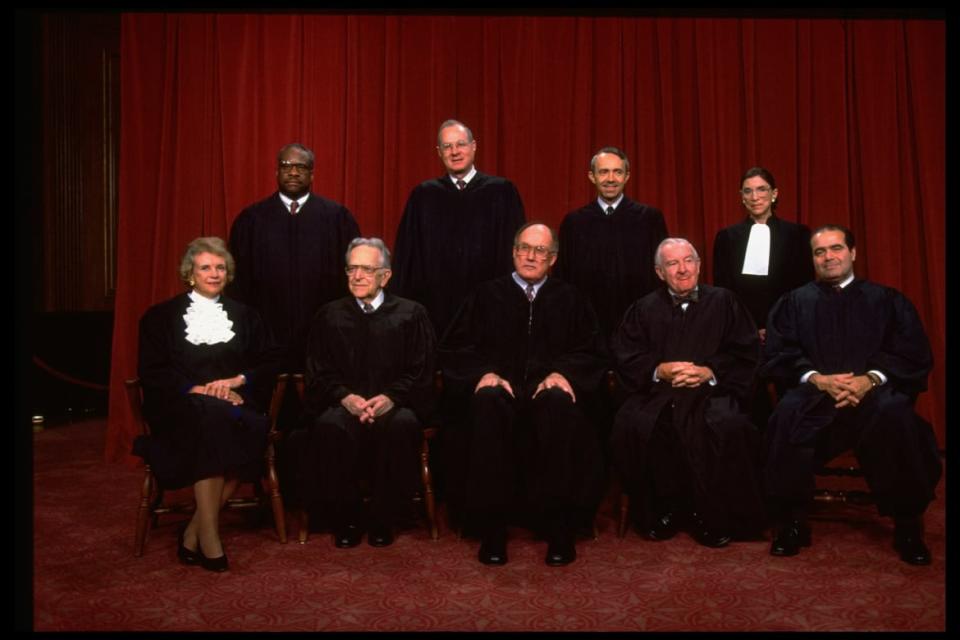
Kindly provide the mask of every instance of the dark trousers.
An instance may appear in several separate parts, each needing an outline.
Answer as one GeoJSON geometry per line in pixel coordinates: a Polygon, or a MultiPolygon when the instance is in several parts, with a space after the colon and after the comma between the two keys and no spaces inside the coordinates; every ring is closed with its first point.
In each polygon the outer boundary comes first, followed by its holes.
{"type": "Polygon", "coordinates": [[[808,383],[791,390],[781,399],[769,421],[766,434],[766,461],[764,475],[767,495],[780,502],[803,504],[811,500],[815,486],[815,471],[844,450],[853,448],[881,515],[908,517],[922,514],[934,496],[934,490],[943,470],[931,426],[914,413],[912,399],[886,385],[870,390],[857,407],[836,408],[832,398],[808,383]]]}
{"type": "Polygon", "coordinates": [[[613,463],[624,490],[630,495],[635,520],[642,527],[649,527],[655,518],[667,511],[696,511],[715,529],[727,531],[739,537],[751,537],[761,531],[765,519],[759,482],[760,460],[760,435],[732,399],[724,397],[707,397],[707,390],[691,391],[679,394],[680,409],[671,399],[635,395],[624,403],[616,417],[610,441],[613,463]]]}
{"type": "Polygon", "coordinates": [[[546,390],[533,399],[515,399],[500,387],[487,387],[471,395],[469,415],[458,426],[459,477],[451,482],[459,488],[450,496],[459,506],[468,528],[475,524],[482,526],[484,519],[502,519],[517,503],[526,504],[541,516],[556,517],[560,514],[576,525],[584,513],[593,513],[600,498],[603,480],[601,448],[594,425],[587,420],[579,406],[565,393],[558,389],[546,390]]]}
{"type": "Polygon", "coordinates": [[[369,518],[372,523],[384,525],[394,524],[409,512],[411,499],[420,486],[418,461],[423,429],[415,414],[407,408],[395,409],[379,417],[371,424],[364,424],[342,407],[328,409],[308,423],[306,435],[302,436],[294,452],[297,462],[297,493],[301,503],[310,508],[312,522],[315,510],[334,511],[323,515],[339,524],[359,519],[365,484],[370,497],[369,518]]]}

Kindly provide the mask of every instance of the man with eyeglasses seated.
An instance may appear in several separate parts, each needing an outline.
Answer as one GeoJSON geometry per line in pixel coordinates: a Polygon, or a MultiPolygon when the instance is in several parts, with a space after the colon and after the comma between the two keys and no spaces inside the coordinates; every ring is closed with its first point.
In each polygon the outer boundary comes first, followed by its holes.
{"type": "Polygon", "coordinates": [[[666,238],[656,251],[656,273],[666,285],[635,302],[627,311],[612,343],[620,376],[631,393],[616,415],[610,441],[614,465],[623,488],[629,495],[633,520],[642,535],[655,542],[670,539],[681,529],[687,529],[698,543],[710,547],[725,547],[733,537],[752,538],[763,529],[763,506],[758,479],[760,467],[760,435],[743,410],[760,359],[759,338],[750,313],[731,290],[699,284],[700,258],[690,242],[681,238],[666,238]]]}
{"type": "Polygon", "coordinates": [[[440,125],[437,137],[437,153],[445,169],[445,174],[417,185],[410,193],[397,231],[394,288],[397,294],[421,302],[427,309],[438,335],[441,336],[462,301],[479,283],[509,273],[511,269],[510,244],[516,231],[524,222],[524,208],[516,187],[508,179],[479,172],[475,166],[477,143],[470,128],[456,120],[447,120],[440,125]]]}
{"type": "Polygon", "coordinates": [[[312,529],[324,523],[332,524],[335,546],[342,548],[358,545],[366,528],[370,546],[390,546],[398,529],[410,519],[413,494],[419,489],[419,452],[422,439],[422,425],[432,408],[435,336],[423,305],[383,291],[391,277],[390,252],[380,238],[355,238],[348,246],[345,271],[351,295],[324,305],[312,321],[306,357],[305,421],[309,435],[297,448],[295,491],[290,500],[307,507],[312,529]],[[361,488],[367,485],[371,500],[365,513],[361,488]]]}
{"type": "Polygon", "coordinates": [[[558,243],[552,229],[542,224],[530,223],[518,230],[513,247],[514,273],[481,284],[463,303],[442,341],[439,352],[445,387],[457,398],[464,411],[443,427],[450,435],[447,454],[456,473],[449,478],[448,505],[467,535],[480,535],[479,561],[496,566],[507,562],[507,527],[517,514],[534,514],[531,524],[542,531],[548,539],[546,563],[552,566],[567,565],[575,559],[575,534],[580,527],[589,526],[603,490],[601,443],[594,425],[586,419],[580,405],[600,387],[605,367],[602,335],[590,304],[576,288],[547,274],[557,259],[558,243]]]}
{"type": "Polygon", "coordinates": [[[310,192],[314,167],[314,153],[302,144],[292,143],[281,148],[278,154],[276,175],[278,191],[267,198],[245,208],[233,222],[229,241],[230,249],[236,260],[237,273],[229,291],[232,296],[257,310],[276,341],[286,352],[286,370],[292,373],[302,372],[307,333],[312,317],[322,305],[345,294],[342,272],[343,251],[352,238],[359,236],[359,228],[351,212],[345,206],[310,192]]]}

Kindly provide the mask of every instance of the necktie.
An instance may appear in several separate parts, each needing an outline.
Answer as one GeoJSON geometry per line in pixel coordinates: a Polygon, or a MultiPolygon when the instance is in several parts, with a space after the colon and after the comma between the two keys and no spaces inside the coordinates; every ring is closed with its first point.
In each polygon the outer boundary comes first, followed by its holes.
{"type": "Polygon", "coordinates": [[[458,188],[458,190],[463,191],[466,187],[466,183],[463,179],[458,179],[456,183],[458,188]]]}
{"type": "Polygon", "coordinates": [[[296,215],[299,208],[299,203],[295,200],[293,200],[290,205],[290,214],[292,215],[296,215]]]}
{"type": "Polygon", "coordinates": [[[369,303],[368,302],[364,302],[362,307],[364,312],[364,313],[368,314],[373,312],[374,310],[373,306],[369,303]]]}
{"type": "Polygon", "coordinates": [[[614,207],[612,206],[607,206],[606,210],[605,211],[606,215],[612,215],[614,212],[614,207]]]}
{"type": "Polygon", "coordinates": [[[529,304],[528,317],[528,335],[532,334],[533,306],[535,295],[535,290],[532,284],[528,284],[525,290],[526,296],[528,300],[529,304]]]}
{"type": "Polygon", "coordinates": [[[528,284],[525,290],[526,295],[529,302],[533,302],[535,295],[535,290],[532,284],[528,284]]]}

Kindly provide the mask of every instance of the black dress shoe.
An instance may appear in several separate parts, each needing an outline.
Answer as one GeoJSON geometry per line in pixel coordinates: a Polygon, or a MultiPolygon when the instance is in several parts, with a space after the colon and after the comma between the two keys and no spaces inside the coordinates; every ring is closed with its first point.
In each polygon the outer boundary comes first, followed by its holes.
{"type": "Polygon", "coordinates": [[[479,551],[478,558],[481,563],[489,565],[503,565],[507,563],[507,533],[505,528],[501,529],[499,528],[489,532],[482,537],[479,551]]]}
{"type": "Polygon", "coordinates": [[[196,565],[201,563],[201,554],[196,550],[190,550],[184,546],[184,540],[185,532],[187,527],[185,525],[180,531],[178,537],[178,546],[177,553],[180,563],[187,565],[196,565]]]}
{"type": "Polygon", "coordinates": [[[363,532],[359,526],[354,524],[350,524],[337,528],[334,535],[335,546],[338,548],[349,548],[357,546],[361,541],[363,532]]]}
{"type": "Polygon", "coordinates": [[[545,563],[549,566],[563,566],[572,563],[576,558],[576,554],[574,536],[568,532],[562,532],[552,536],[549,541],[545,559],[545,563]]]}
{"type": "Polygon", "coordinates": [[[922,527],[918,526],[912,527],[906,527],[902,526],[898,523],[894,536],[894,547],[898,552],[902,561],[906,562],[913,565],[929,565],[931,562],[931,554],[923,539],[922,527]]]}
{"type": "Polygon", "coordinates": [[[651,540],[658,541],[664,541],[672,538],[678,533],[678,521],[676,516],[671,512],[666,512],[660,516],[646,532],[646,537],[651,540]]]}
{"type": "Polygon", "coordinates": [[[811,531],[809,526],[804,522],[797,520],[793,520],[786,524],[780,526],[777,530],[771,543],[770,554],[776,556],[793,556],[798,554],[801,547],[809,547],[811,544],[811,531]]]}
{"type": "Polygon", "coordinates": [[[691,534],[698,543],[704,546],[715,548],[719,548],[727,546],[730,542],[732,538],[728,533],[717,529],[707,524],[705,520],[695,514],[693,515],[691,534]]]}
{"type": "Polygon", "coordinates": [[[199,561],[201,566],[208,571],[217,572],[224,572],[228,570],[228,562],[225,550],[222,556],[213,558],[209,558],[205,556],[199,546],[198,547],[199,561]]]}
{"type": "Polygon", "coordinates": [[[391,527],[387,526],[375,526],[370,528],[368,535],[368,545],[375,547],[383,547],[391,545],[394,541],[394,536],[391,527]]]}

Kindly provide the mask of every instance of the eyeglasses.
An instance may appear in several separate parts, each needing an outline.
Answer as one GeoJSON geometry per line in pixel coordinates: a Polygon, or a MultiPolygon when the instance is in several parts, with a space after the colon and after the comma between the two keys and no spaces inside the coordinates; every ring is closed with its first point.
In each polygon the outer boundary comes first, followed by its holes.
{"type": "Polygon", "coordinates": [[[759,197],[763,197],[767,196],[771,192],[771,188],[765,185],[761,185],[754,189],[748,187],[740,190],[741,194],[745,197],[749,197],[755,192],[759,197]]]}
{"type": "Polygon", "coordinates": [[[287,161],[280,161],[278,165],[279,170],[283,172],[289,172],[296,168],[300,172],[312,171],[312,166],[303,163],[299,163],[287,161]]]}
{"type": "Polygon", "coordinates": [[[372,275],[380,270],[385,269],[385,267],[381,267],[366,265],[347,265],[344,272],[348,275],[352,275],[356,273],[358,269],[365,275],[372,275]]]}
{"type": "Polygon", "coordinates": [[[464,140],[460,140],[455,143],[443,143],[439,145],[439,149],[440,149],[442,153],[447,153],[453,150],[454,146],[458,151],[463,151],[473,143],[464,140]]]}
{"type": "Polygon", "coordinates": [[[549,255],[551,255],[556,252],[550,250],[550,248],[545,246],[535,246],[524,243],[516,244],[514,248],[517,253],[523,255],[528,255],[532,252],[537,259],[544,259],[549,255]]]}

